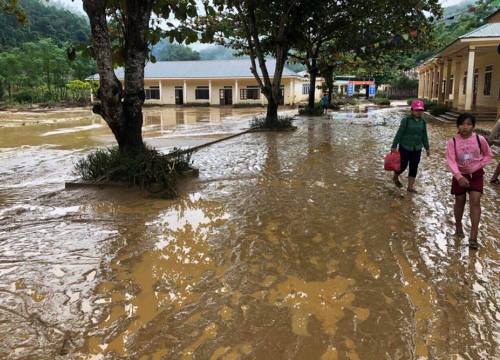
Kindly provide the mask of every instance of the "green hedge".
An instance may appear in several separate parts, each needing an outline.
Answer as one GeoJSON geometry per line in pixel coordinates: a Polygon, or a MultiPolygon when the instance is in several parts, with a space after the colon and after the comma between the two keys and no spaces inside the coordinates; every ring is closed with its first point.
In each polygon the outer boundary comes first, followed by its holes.
{"type": "Polygon", "coordinates": [[[391,101],[387,98],[374,98],[370,100],[372,101],[371,102],[377,105],[385,106],[389,106],[391,103],[391,101]]]}
{"type": "Polygon", "coordinates": [[[441,104],[436,104],[430,109],[430,113],[434,116],[439,116],[449,111],[450,110],[447,105],[441,104]]]}
{"type": "Polygon", "coordinates": [[[299,114],[302,115],[315,116],[319,116],[323,115],[323,109],[321,104],[319,103],[315,103],[313,108],[312,109],[306,106],[307,107],[301,108],[299,110],[299,114]]]}

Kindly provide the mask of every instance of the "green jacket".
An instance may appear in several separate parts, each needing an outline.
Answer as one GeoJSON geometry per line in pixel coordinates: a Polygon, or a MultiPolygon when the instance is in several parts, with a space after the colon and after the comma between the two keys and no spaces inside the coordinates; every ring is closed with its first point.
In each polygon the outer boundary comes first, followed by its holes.
{"type": "Polygon", "coordinates": [[[425,120],[421,118],[417,120],[411,115],[402,119],[399,128],[393,141],[392,148],[396,148],[398,144],[406,149],[412,151],[417,150],[421,150],[423,146],[427,150],[429,150],[429,144],[426,124],[425,120]]]}

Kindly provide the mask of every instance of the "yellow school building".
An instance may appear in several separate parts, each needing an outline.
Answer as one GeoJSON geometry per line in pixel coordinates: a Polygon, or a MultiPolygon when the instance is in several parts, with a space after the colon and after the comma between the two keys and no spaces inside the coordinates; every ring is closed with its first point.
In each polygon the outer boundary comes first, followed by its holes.
{"type": "Polygon", "coordinates": [[[440,51],[417,68],[419,81],[418,97],[433,100],[450,106],[454,111],[466,111],[475,113],[482,120],[497,120],[500,116],[500,10],[498,10],[488,17],[484,25],[460,37],[448,46],[440,51]]]}
{"type": "MultiPolygon", "coordinates": [[[[146,104],[171,105],[252,105],[265,105],[267,101],[250,69],[251,65],[250,59],[232,59],[228,60],[167,61],[159,61],[155,63],[148,62],[145,67],[144,85],[146,104]]],[[[307,102],[309,91],[309,78],[286,67],[284,67],[281,83],[282,105],[295,105],[307,102]]],[[[275,59],[267,59],[266,64],[270,76],[274,73],[276,63],[275,59]]],[[[118,79],[123,82],[124,76],[124,68],[118,68],[114,71],[118,79]]],[[[93,75],[87,80],[98,80],[98,75],[93,75]]],[[[321,96],[319,89],[315,94],[318,101],[321,96]]]]}

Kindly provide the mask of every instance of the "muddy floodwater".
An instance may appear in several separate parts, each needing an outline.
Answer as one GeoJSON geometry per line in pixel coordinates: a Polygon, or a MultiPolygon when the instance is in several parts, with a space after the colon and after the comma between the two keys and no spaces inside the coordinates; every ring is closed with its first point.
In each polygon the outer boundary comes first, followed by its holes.
{"type": "MultiPolygon", "coordinates": [[[[200,178],[183,184],[178,200],[149,199],[133,190],[64,190],[64,181],[74,179],[73,164],[92,149],[113,143],[110,132],[98,118],[85,111],[63,115],[0,115],[0,341],[1,359],[358,359],[494,359],[500,357],[500,253],[500,187],[485,185],[479,251],[470,252],[465,238],[453,237],[453,197],[449,194],[450,176],[444,158],[445,141],[456,131],[452,124],[428,123],[432,155],[423,158],[417,182],[421,195],[411,195],[393,186],[381,164],[405,110],[400,108],[344,110],[321,118],[296,118],[294,133],[250,133],[204,148],[193,155],[194,166],[200,169],[200,178]]],[[[165,150],[175,146],[191,146],[247,128],[248,118],[264,109],[156,109],[145,111],[145,141],[165,150]]],[[[488,178],[494,169],[492,164],[486,170],[488,178]]],[[[500,160],[497,147],[493,162],[500,160]]]]}

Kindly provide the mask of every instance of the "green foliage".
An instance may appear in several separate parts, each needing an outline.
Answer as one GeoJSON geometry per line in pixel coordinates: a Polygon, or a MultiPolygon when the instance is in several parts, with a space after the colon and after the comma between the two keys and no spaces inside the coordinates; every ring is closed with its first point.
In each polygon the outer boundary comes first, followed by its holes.
{"type": "MultiPolygon", "coordinates": [[[[18,6],[13,7],[18,11],[22,12],[23,18],[20,20],[16,13],[12,14],[0,11],[0,51],[4,51],[15,47],[19,47],[26,42],[33,42],[45,38],[51,38],[55,44],[62,45],[67,42],[80,43],[86,43],[89,39],[89,26],[85,17],[77,15],[67,10],[59,8],[46,1],[32,0],[18,0],[18,6]]],[[[6,2],[10,3],[13,1],[8,1],[2,0],[0,3],[6,2]]]]}
{"type": "Polygon", "coordinates": [[[96,181],[112,181],[123,182],[153,191],[162,191],[169,197],[174,197],[177,195],[176,186],[177,179],[182,173],[191,169],[191,153],[182,153],[178,150],[165,155],[152,148],[145,147],[143,151],[136,154],[132,155],[121,152],[118,147],[103,149],[99,149],[91,153],[84,158],[78,161],[75,167],[75,173],[85,180],[96,181]]]}
{"type": "Polygon", "coordinates": [[[398,89],[418,89],[418,80],[408,78],[408,77],[404,75],[398,77],[394,79],[389,83],[393,88],[398,89]]]}
{"type": "MultiPolygon", "coordinates": [[[[81,80],[95,72],[95,63],[91,60],[80,57],[74,61],[68,61],[65,48],[56,44],[52,39],[42,39],[37,41],[25,43],[18,47],[0,53],[0,81],[8,92],[8,96],[19,102],[39,102],[69,100],[74,100],[74,91],[69,91],[65,84],[74,79],[81,80]],[[20,96],[14,96],[19,92],[20,96]]],[[[82,92],[77,97],[81,98],[82,92]]],[[[88,91],[85,97],[89,97],[88,91]]]]}
{"type": "Polygon", "coordinates": [[[376,98],[372,98],[371,101],[373,103],[376,105],[383,106],[390,106],[391,102],[388,98],[378,97],[374,97],[376,98]]]}
{"type": "Polygon", "coordinates": [[[212,46],[199,50],[200,58],[202,60],[221,60],[239,58],[234,54],[234,50],[220,45],[212,45],[212,46]]]}
{"type": "Polygon", "coordinates": [[[293,118],[288,116],[278,116],[278,119],[275,121],[269,121],[267,117],[255,117],[251,120],[250,125],[250,129],[261,130],[283,130],[283,131],[296,129],[292,124],[293,118]]]}
{"type": "Polygon", "coordinates": [[[171,43],[166,39],[162,39],[153,49],[153,54],[158,60],[163,61],[175,61],[196,60],[200,60],[200,54],[189,47],[181,44],[171,43]]]}
{"type": "MultiPolygon", "coordinates": [[[[483,20],[500,6],[500,0],[477,0],[474,5],[474,11],[467,11],[469,5],[464,5],[460,8],[456,8],[455,11],[458,14],[451,20],[447,21],[441,20],[436,22],[433,32],[434,42],[434,47],[435,51],[439,50],[454,41],[460,36],[465,34],[477,28],[483,24],[483,20]]],[[[448,13],[448,15],[455,15],[452,13],[448,13]]]]}
{"type": "Polygon", "coordinates": [[[450,111],[449,107],[443,104],[434,104],[430,109],[430,113],[435,116],[439,116],[449,111],[450,111]]]}
{"type": "Polygon", "coordinates": [[[33,103],[35,98],[35,97],[31,91],[27,90],[22,90],[14,95],[14,100],[19,103],[33,103]]]}
{"type": "Polygon", "coordinates": [[[358,100],[352,97],[346,97],[342,98],[338,98],[332,99],[331,104],[333,104],[335,106],[339,107],[347,105],[356,105],[358,104],[358,100]]]}
{"type": "Polygon", "coordinates": [[[323,108],[321,104],[322,103],[315,103],[313,108],[311,110],[311,108],[307,106],[299,109],[299,113],[300,115],[315,116],[322,116],[324,112],[323,108]]]}
{"type": "Polygon", "coordinates": [[[77,80],[72,80],[67,83],[66,86],[70,93],[70,96],[74,99],[81,102],[86,100],[89,96],[92,86],[90,82],[87,82],[76,79],[77,80]]]}

